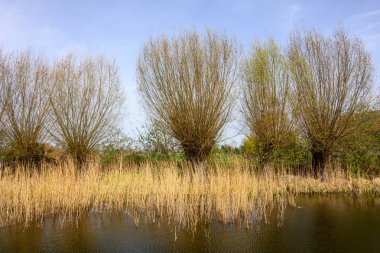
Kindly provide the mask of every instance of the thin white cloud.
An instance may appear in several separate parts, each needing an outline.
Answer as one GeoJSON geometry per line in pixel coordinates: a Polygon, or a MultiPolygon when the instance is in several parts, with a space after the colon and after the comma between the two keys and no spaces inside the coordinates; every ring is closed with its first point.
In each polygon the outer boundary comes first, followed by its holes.
{"type": "Polygon", "coordinates": [[[378,10],[374,10],[363,13],[356,14],[351,17],[353,18],[360,19],[369,17],[373,16],[378,15],[380,14],[380,9],[376,9],[378,10]]]}

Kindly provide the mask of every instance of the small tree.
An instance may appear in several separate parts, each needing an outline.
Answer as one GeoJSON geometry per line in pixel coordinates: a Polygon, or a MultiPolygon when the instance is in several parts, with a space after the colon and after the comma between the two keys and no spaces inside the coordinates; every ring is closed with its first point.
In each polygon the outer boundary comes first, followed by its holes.
{"type": "Polygon", "coordinates": [[[49,68],[42,56],[34,52],[30,48],[16,53],[4,54],[0,54],[0,75],[1,97],[1,107],[4,118],[2,125],[3,127],[4,141],[11,151],[16,160],[23,162],[38,162],[43,158],[44,152],[43,147],[40,143],[45,139],[44,128],[49,113],[47,96],[44,91],[48,84],[49,80],[49,68]]]}
{"type": "Polygon", "coordinates": [[[63,147],[76,159],[79,164],[84,163],[91,151],[109,140],[120,118],[124,97],[120,85],[118,70],[114,63],[101,56],[97,57],[87,57],[78,61],[73,54],[69,54],[60,60],[54,65],[51,78],[52,82],[49,92],[49,100],[54,120],[50,133],[56,142],[63,147]]]}
{"type": "Polygon", "coordinates": [[[134,146],[135,142],[132,138],[128,136],[120,129],[115,129],[112,134],[111,139],[108,140],[106,144],[101,147],[101,153],[100,157],[103,164],[108,165],[116,162],[116,161],[120,162],[125,155],[132,150],[133,145],[134,146]]]}
{"type": "Polygon", "coordinates": [[[274,40],[270,40],[265,44],[261,44],[257,43],[253,46],[253,50],[243,63],[241,88],[242,92],[242,100],[241,109],[244,122],[248,130],[248,136],[254,137],[260,162],[262,166],[267,162],[275,150],[285,145],[294,135],[292,130],[293,124],[289,116],[289,100],[290,86],[286,58],[281,52],[274,40]]]}
{"type": "Polygon", "coordinates": [[[370,56],[365,50],[361,40],[350,36],[342,30],[338,29],[331,37],[327,37],[320,33],[315,31],[294,34],[291,38],[289,53],[293,83],[294,97],[294,116],[298,121],[300,128],[308,139],[312,156],[312,165],[315,175],[323,171],[326,163],[339,143],[351,138],[363,127],[368,119],[368,112],[371,102],[373,69],[370,56]]]}
{"type": "Polygon", "coordinates": [[[151,120],[165,133],[169,134],[179,141],[187,159],[192,162],[202,162],[208,157],[212,148],[221,136],[223,129],[231,116],[233,88],[237,77],[237,50],[234,42],[224,36],[209,31],[202,37],[196,32],[186,32],[170,39],[164,37],[159,39],[149,41],[144,47],[140,55],[137,66],[138,85],[144,106],[151,120]]]}
{"type": "Polygon", "coordinates": [[[168,154],[174,152],[178,149],[179,145],[178,141],[171,136],[164,132],[158,127],[153,123],[152,123],[145,126],[145,132],[139,132],[137,140],[139,146],[142,150],[155,153],[168,154]]]}

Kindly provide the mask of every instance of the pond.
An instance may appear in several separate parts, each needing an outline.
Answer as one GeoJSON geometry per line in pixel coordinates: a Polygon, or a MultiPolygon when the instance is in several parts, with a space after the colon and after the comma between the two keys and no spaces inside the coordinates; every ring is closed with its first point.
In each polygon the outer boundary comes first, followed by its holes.
{"type": "Polygon", "coordinates": [[[22,226],[12,226],[0,228],[0,252],[380,252],[380,198],[355,198],[351,196],[342,196],[332,195],[328,196],[309,197],[305,196],[296,198],[296,206],[287,206],[282,224],[277,223],[276,215],[272,215],[266,224],[262,222],[250,229],[243,227],[221,224],[215,221],[210,224],[199,225],[194,233],[185,229],[180,229],[164,221],[152,223],[141,219],[137,224],[128,214],[93,214],[83,215],[76,221],[64,221],[59,217],[53,217],[47,218],[42,222],[32,224],[26,228],[22,226]]]}

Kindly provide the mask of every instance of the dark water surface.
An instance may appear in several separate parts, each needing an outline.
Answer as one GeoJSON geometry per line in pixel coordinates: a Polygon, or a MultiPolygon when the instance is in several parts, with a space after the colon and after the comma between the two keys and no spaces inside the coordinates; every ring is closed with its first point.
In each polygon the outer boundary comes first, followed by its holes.
{"type": "Polygon", "coordinates": [[[258,225],[256,229],[248,229],[231,226],[224,226],[216,222],[209,225],[199,226],[195,234],[185,230],[175,230],[173,225],[153,223],[147,223],[141,220],[137,228],[133,220],[127,215],[96,215],[92,214],[81,217],[77,224],[73,222],[65,222],[63,226],[60,218],[47,218],[41,225],[33,224],[27,228],[20,226],[4,227],[0,228],[0,252],[380,252],[380,198],[363,198],[357,199],[345,196],[326,196],[324,197],[300,197],[296,202],[298,207],[288,207],[286,211],[283,225],[279,227],[275,219],[269,224],[258,225]]]}

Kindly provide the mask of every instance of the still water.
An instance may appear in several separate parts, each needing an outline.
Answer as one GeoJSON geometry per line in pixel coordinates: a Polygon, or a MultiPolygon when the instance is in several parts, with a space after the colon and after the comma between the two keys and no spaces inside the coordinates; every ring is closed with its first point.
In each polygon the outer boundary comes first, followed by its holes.
{"type": "Polygon", "coordinates": [[[380,252],[380,198],[356,198],[345,196],[305,197],[298,197],[296,207],[287,207],[283,222],[279,227],[274,214],[269,224],[260,224],[253,229],[231,226],[224,226],[217,222],[199,226],[194,234],[186,230],[178,230],[172,225],[146,222],[142,219],[137,226],[127,214],[118,215],[103,214],[90,214],[81,217],[78,222],[62,221],[58,216],[45,219],[41,224],[33,224],[27,228],[20,226],[0,227],[0,252],[380,252]]]}

